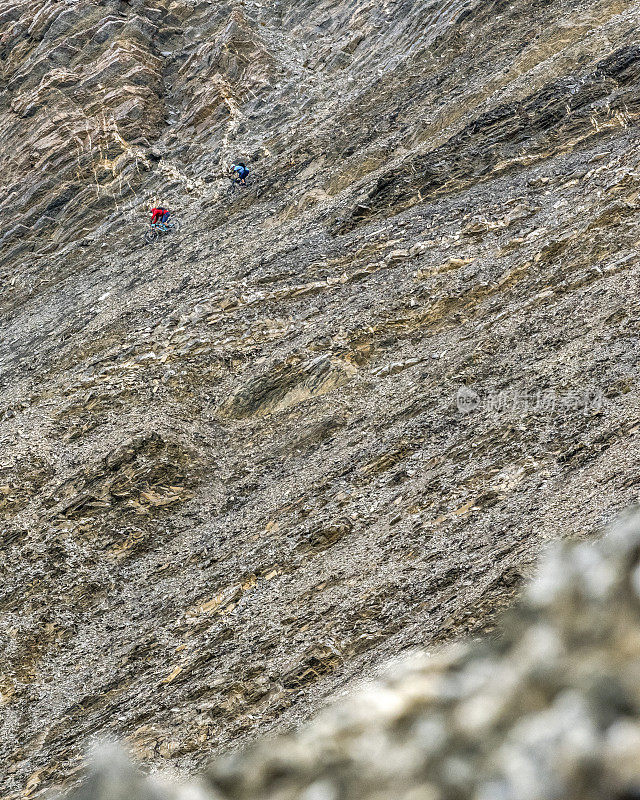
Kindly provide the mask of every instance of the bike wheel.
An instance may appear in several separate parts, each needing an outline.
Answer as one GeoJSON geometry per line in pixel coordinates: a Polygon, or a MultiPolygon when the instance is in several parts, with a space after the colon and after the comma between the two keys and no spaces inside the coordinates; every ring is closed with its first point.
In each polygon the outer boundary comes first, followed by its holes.
{"type": "Polygon", "coordinates": [[[169,231],[173,233],[177,233],[179,232],[181,228],[181,224],[179,220],[176,220],[171,223],[170,224],[169,231]]]}
{"type": "Polygon", "coordinates": [[[157,239],[159,235],[158,231],[154,228],[148,230],[145,234],[144,238],[146,244],[152,244],[157,239]]]}

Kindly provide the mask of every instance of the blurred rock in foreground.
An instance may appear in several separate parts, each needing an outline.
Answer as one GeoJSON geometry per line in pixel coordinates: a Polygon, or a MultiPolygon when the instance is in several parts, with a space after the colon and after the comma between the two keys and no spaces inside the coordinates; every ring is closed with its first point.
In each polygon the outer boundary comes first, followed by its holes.
{"type": "Polygon", "coordinates": [[[627,519],[597,544],[560,544],[544,558],[517,608],[511,613],[500,639],[452,647],[434,656],[420,655],[389,670],[386,678],[342,705],[337,705],[294,735],[266,741],[243,753],[215,762],[199,785],[177,788],[138,777],[118,754],[98,755],[90,778],[72,800],[136,800],[180,798],[232,798],[236,800],[360,800],[451,800],[468,797],[481,800],[536,800],[640,797],[640,514],[627,519]]]}

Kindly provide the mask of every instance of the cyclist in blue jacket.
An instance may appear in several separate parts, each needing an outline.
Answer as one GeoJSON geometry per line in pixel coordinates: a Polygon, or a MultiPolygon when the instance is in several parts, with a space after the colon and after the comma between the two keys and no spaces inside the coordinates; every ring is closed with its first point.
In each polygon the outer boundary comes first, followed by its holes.
{"type": "Polygon", "coordinates": [[[249,174],[249,170],[243,162],[239,162],[236,164],[232,165],[231,171],[235,176],[235,180],[241,185],[246,186],[246,178],[249,174]]]}

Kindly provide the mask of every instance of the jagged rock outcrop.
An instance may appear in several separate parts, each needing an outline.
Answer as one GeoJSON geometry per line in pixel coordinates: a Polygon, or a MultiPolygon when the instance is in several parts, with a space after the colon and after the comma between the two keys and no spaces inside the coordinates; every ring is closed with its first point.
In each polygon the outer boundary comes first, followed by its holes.
{"type": "Polygon", "coordinates": [[[97,734],[115,734],[149,769],[168,765],[184,774],[263,734],[299,724],[380,661],[414,646],[429,646],[493,626],[493,615],[514,600],[527,566],[549,538],[588,536],[638,498],[638,255],[640,194],[638,0],[304,0],[288,2],[169,0],[0,0],[0,321],[0,799],[32,798],[75,782],[86,742],[97,734]],[[169,203],[183,230],[143,247],[149,204],[169,203]],[[241,157],[252,169],[247,189],[229,193],[224,171],[241,157]]]}
{"type": "Polygon", "coordinates": [[[635,516],[595,545],[583,544],[556,548],[545,556],[517,609],[509,614],[504,633],[498,638],[420,655],[387,669],[385,675],[292,735],[260,743],[247,751],[214,763],[201,780],[183,788],[138,777],[121,755],[104,748],[88,781],[71,800],[140,800],[149,797],[165,800],[193,797],[203,800],[460,800],[464,798],[515,800],[619,800],[637,797],[640,790],[640,694],[637,681],[640,664],[640,517],[635,516]]]}

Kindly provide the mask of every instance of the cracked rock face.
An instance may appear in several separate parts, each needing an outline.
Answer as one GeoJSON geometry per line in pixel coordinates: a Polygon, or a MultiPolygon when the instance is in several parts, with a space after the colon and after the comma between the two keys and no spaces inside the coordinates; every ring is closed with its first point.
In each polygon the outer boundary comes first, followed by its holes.
{"type": "Polygon", "coordinates": [[[387,670],[386,676],[311,722],[294,735],[260,743],[243,753],[215,762],[196,785],[178,787],[139,778],[120,754],[101,747],[88,781],[71,800],[136,800],[151,797],[167,800],[195,797],[205,800],[383,800],[457,800],[462,797],[487,800],[634,798],[640,791],[640,695],[637,687],[640,664],[640,517],[636,516],[610,533],[601,543],[558,547],[545,556],[516,610],[510,613],[499,639],[452,647],[436,655],[420,654],[387,670]]]}
{"type": "MultiPolygon", "coordinates": [[[[0,0],[0,626],[0,799],[30,798],[75,785],[86,744],[96,735],[116,735],[150,771],[165,766],[186,776],[217,755],[263,735],[297,725],[385,658],[491,627],[494,612],[512,603],[528,565],[548,538],[588,537],[638,497],[638,260],[640,193],[638,0],[333,0],[201,2],[194,0],[0,0]],[[183,229],[144,247],[150,204],[168,204],[183,229]],[[225,172],[238,159],[252,168],[247,188],[231,191],[225,172]]],[[[306,798],[332,797],[322,782],[306,798]]]]}

